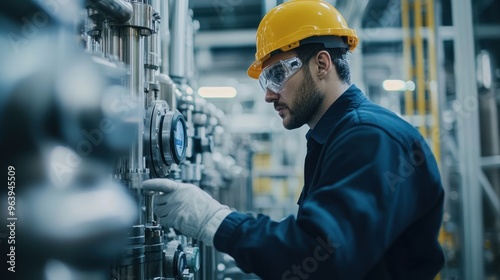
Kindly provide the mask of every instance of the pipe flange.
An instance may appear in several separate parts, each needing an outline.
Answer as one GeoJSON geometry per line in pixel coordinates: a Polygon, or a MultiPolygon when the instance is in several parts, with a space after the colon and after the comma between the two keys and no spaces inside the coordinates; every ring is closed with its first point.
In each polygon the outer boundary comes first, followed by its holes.
{"type": "Polygon", "coordinates": [[[164,163],[162,154],[161,143],[161,130],[163,118],[169,109],[168,103],[162,100],[159,100],[152,102],[147,111],[147,117],[145,121],[145,133],[144,138],[146,144],[144,147],[144,154],[147,155],[149,165],[151,170],[153,170],[152,174],[156,177],[163,178],[167,176],[169,172],[168,165],[164,163]]]}
{"type": "Polygon", "coordinates": [[[146,145],[144,153],[147,155],[148,161],[155,177],[164,178],[169,174],[169,166],[173,164],[179,164],[184,160],[186,155],[187,141],[186,123],[181,113],[177,110],[173,111],[169,110],[168,103],[162,100],[158,100],[151,103],[147,111],[147,117],[145,121],[146,132],[144,136],[146,145]]]}

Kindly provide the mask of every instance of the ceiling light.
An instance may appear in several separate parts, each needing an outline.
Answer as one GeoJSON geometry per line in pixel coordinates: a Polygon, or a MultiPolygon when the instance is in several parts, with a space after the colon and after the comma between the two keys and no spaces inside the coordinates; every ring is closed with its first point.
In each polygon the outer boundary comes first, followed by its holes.
{"type": "Polygon", "coordinates": [[[237,94],[237,90],[233,87],[201,87],[198,89],[198,93],[201,97],[208,98],[234,98],[237,94]]]}
{"type": "Polygon", "coordinates": [[[415,83],[412,81],[395,80],[385,80],[382,85],[384,90],[389,91],[414,91],[415,89],[415,83]]]}

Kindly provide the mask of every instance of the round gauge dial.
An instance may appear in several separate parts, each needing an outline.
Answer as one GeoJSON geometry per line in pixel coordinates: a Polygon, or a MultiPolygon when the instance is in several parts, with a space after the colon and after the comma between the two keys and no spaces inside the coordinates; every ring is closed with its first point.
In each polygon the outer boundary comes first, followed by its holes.
{"type": "Polygon", "coordinates": [[[174,145],[177,155],[184,155],[186,150],[186,144],[185,133],[186,127],[184,122],[182,121],[177,121],[175,125],[174,134],[174,145]]]}
{"type": "Polygon", "coordinates": [[[184,160],[186,155],[187,143],[186,123],[181,113],[177,110],[173,111],[168,111],[165,115],[163,120],[161,136],[162,142],[161,148],[164,162],[169,165],[174,163],[178,164],[184,160]]]}

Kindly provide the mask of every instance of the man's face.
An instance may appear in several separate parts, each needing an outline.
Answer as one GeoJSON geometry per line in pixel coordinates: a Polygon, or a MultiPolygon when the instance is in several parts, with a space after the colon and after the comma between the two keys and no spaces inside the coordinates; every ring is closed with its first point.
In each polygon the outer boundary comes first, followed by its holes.
{"type": "MultiPolygon", "coordinates": [[[[324,94],[318,89],[310,72],[308,64],[303,64],[301,69],[287,80],[279,94],[267,89],[265,99],[269,103],[273,103],[275,109],[283,120],[284,127],[291,130],[292,129],[298,128],[307,123],[313,118],[324,99],[324,94]]],[[[287,59],[296,56],[292,53],[283,53],[271,58],[263,64],[266,67],[281,60],[287,59]]]]}

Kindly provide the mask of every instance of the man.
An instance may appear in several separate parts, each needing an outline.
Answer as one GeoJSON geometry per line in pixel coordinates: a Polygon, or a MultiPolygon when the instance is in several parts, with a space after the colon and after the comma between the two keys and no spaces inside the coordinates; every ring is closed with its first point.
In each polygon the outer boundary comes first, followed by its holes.
{"type": "Polygon", "coordinates": [[[433,279],[443,265],[444,259],[437,237],[441,222],[444,194],[436,162],[425,141],[416,129],[391,112],[369,101],[359,89],[350,82],[349,68],[345,58],[346,52],[353,51],[358,42],[355,31],[348,28],[342,16],[330,5],[319,0],[291,0],[272,9],[262,20],[257,31],[257,47],[256,60],[247,71],[250,77],[257,78],[266,92],[265,100],[273,104],[287,129],[294,129],[306,124],[310,127],[307,137],[307,154],[305,162],[305,184],[298,202],[299,208],[296,217],[291,216],[278,223],[263,215],[255,217],[231,211],[195,186],[162,179],[155,179],[144,182],[145,189],[165,192],[156,199],[156,212],[162,224],[173,227],[231,255],[244,271],[254,273],[265,279],[417,279],[433,279]]]}

